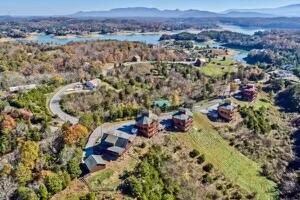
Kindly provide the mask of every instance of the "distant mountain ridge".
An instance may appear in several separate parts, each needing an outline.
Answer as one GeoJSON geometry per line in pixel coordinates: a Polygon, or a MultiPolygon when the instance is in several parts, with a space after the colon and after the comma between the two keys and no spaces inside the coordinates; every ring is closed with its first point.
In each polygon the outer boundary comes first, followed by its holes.
{"type": "Polygon", "coordinates": [[[274,17],[273,15],[261,13],[249,12],[241,13],[243,12],[229,12],[225,14],[206,11],[196,10],[192,9],[188,10],[160,10],[156,8],[134,7],[129,8],[121,8],[113,9],[106,11],[81,11],[69,16],[74,17],[98,17],[107,18],[130,17],[146,17],[169,18],[189,18],[193,17],[196,18],[219,17],[274,17]]]}
{"type": "Polygon", "coordinates": [[[260,17],[264,18],[281,17],[300,17],[300,4],[291,5],[275,8],[248,9],[233,9],[220,13],[213,12],[193,9],[187,10],[160,10],[156,8],[137,7],[121,8],[112,9],[107,11],[80,11],[69,16],[73,17],[79,17],[77,18],[86,17],[98,17],[105,18],[136,17],[146,17],[169,18],[197,18],[220,17],[260,17]]]}
{"type": "Polygon", "coordinates": [[[294,5],[290,5],[276,8],[270,8],[252,9],[233,9],[225,11],[224,14],[226,14],[232,12],[239,12],[243,13],[247,12],[251,12],[263,14],[267,14],[279,17],[300,17],[300,4],[292,4],[294,5]]]}

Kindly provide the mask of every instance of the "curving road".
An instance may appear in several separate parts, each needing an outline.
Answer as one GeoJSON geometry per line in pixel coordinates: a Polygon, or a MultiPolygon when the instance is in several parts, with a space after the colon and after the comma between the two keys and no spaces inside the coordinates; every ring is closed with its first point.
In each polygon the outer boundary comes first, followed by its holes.
{"type": "Polygon", "coordinates": [[[56,115],[62,120],[65,122],[69,122],[68,121],[73,124],[74,124],[78,123],[79,119],[70,115],[66,113],[61,109],[60,102],[62,98],[65,94],[67,91],[72,90],[75,86],[76,85],[80,84],[80,82],[76,82],[65,86],[59,89],[53,96],[50,100],[49,104],[49,108],[51,112],[55,115],[56,115]]]}

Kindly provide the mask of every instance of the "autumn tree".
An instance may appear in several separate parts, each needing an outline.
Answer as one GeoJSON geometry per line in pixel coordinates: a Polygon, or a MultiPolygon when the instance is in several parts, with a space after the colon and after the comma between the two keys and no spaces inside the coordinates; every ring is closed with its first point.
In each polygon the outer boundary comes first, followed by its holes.
{"type": "Polygon", "coordinates": [[[173,106],[177,106],[180,105],[181,100],[177,90],[172,94],[171,101],[173,106]]]}
{"type": "Polygon", "coordinates": [[[83,139],[87,137],[89,133],[88,129],[85,126],[78,124],[65,128],[65,130],[63,130],[64,134],[64,139],[66,143],[70,145],[75,144],[79,142],[83,139]]]}
{"type": "Polygon", "coordinates": [[[37,158],[38,160],[39,152],[39,146],[36,142],[32,141],[26,141],[22,146],[20,155],[21,157],[21,162],[22,162],[24,166],[28,167],[29,169],[33,169],[35,165],[37,158]]]}
{"type": "Polygon", "coordinates": [[[16,128],[16,123],[14,119],[9,115],[5,115],[4,114],[3,119],[1,123],[1,128],[3,133],[5,133],[9,132],[14,129],[16,128]]]}

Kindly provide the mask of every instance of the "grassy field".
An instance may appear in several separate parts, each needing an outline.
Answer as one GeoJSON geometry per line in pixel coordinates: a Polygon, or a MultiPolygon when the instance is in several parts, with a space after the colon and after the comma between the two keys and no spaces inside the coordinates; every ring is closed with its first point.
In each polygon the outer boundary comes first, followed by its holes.
{"type": "Polygon", "coordinates": [[[233,63],[234,63],[232,59],[227,58],[224,62],[222,59],[217,59],[213,60],[209,63],[208,63],[204,66],[200,68],[200,70],[204,75],[212,77],[220,77],[224,75],[224,74],[228,72],[232,72],[234,70],[233,63]]]}
{"type": "Polygon", "coordinates": [[[184,142],[193,148],[198,150],[205,155],[206,160],[214,165],[214,167],[224,174],[226,178],[238,185],[243,189],[249,192],[252,192],[256,194],[256,199],[260,199],[264,200],[271,199],[275,199],[276,193],[276,184],[259,175],[260,167],[259,165],[246,157],[239,152],[228,144],[212,127],[204,116],[198,114],[194,116],[195,124],[195,129],[188,134],[180,134],[173,136],[184,142]]]}
{"type": "Polygon", "coordinates": [[[272,107],[272,103],[267,93],[263,92],[259,92],[258,95],[258,96],[254,101],[250,103],[247,101],[240,101],[234,98],[231,98],[232,102],[237,105],[244,106],[252,106],[256,109],[261,109],[259,108],[263,107],[267,109],[268,109],[272,107]]]}

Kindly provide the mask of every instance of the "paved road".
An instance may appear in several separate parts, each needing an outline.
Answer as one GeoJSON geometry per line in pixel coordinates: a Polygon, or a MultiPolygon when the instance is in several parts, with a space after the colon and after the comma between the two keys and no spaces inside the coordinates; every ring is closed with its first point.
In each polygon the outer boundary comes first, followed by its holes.
{"type": "Polygon", "coordinates": [[[55,115],[56,115],[62,120],[66,122],[68,121],[73,124],[74,124],[78,123],[79,119],[68,114],[63,111],[60,106],[60,101],[67,91],[74,88],[75,85],[80,84],[78,81],[77,83],[73,83],[65,86],[60,89],[54,94],[49,103],[49,108],[51,112],[55,115]]]}
{"type": "MultiPolygon", "coordinates": [[[[181,64],[192,65],[196,62],[194,61],[161,61],[158,63],[174,64],[181,64]]],[[[147,64],[156,63],[159,61],[142,61],[140,62],[129,62],[123,63],[123,65],[128,66],[138,64],[147,64]]]]}

